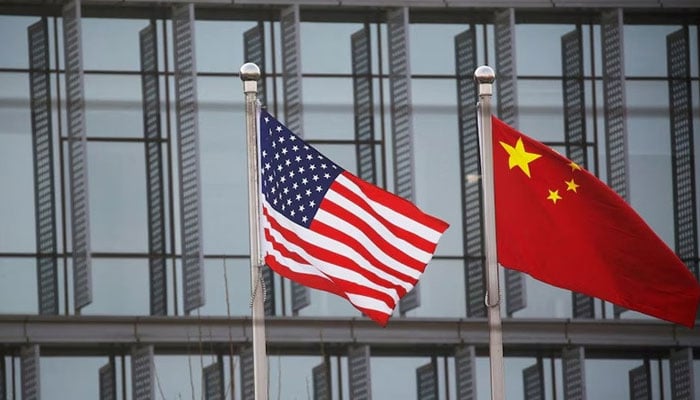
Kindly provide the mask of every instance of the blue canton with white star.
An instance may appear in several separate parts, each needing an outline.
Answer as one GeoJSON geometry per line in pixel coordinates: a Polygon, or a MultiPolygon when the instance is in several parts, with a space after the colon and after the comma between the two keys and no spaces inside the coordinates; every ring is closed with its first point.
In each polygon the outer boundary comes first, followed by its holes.
{"type": "Polygon", "coordinates": [[[261,110],[260,117],[260,161],[262,193],[266,200],[274,209],[296,223],[308,228],[312,221],[323,198],[334,180],[344,170],[309,145],[274,118],[266,110],[261,110]]]}

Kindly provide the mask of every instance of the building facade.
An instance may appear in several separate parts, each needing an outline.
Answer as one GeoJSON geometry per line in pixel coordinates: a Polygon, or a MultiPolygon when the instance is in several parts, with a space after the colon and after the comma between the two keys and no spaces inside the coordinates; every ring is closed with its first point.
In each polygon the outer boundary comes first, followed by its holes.
{"type": "MultiPolygon", "coordinates": [[[[251,295],[264,294],[267,327],[270,399],[486,399],[490,397],[476,103],[475,67],[486,64],[496,70],[494,114],[589,169],[625,198],[698,277],[698,198],[696,153],[700,150],[700,4],[692,0],[570,1],[261,1],[0,1],[0,399],[252,399],[251,295]],[[250,287],[244,98],[238,72],[244,62],[256,62],[262,69],[258,98],[273,115],[344,168],[411,201],[451,224],[418,287],[403,299],[386,329],[374,325],[341,298],[304,288],[265,270],[262,284],[250,287]]],[[[507,399],[700,399],[700,334],[593,298],[549,286],[520,273],[500,269],[507,399]]]]}

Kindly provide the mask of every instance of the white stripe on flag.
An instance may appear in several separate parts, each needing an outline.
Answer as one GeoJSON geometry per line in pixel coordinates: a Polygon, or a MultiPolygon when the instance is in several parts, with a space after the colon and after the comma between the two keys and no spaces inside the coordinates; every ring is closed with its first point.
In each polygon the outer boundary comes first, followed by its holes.
{"type": "Polygon", "coordinates": [[[265,200],[264,205],[271,217],[284,228],[293,232],[304,241],[350,259],[356,263],[370,274],[404,288],[407,292],[414,286],[410,282],[406,282],[391,274],[376,267],[355,250],[346,244],[334,239],[303,227],[289,220],[275,210],[265,200]]]}
{"type": "MultiPolygon", "coordinates": [[[[274,256],[283,264],[288,265],[292,271],[300,273],[312,274],[310,270],[316,270],[315,275],[325,275],[324,278],[336,278],[351,282],[384,293],[396,302],[399,298],[398,294],[395,289],[386,287],[374,282],[358,272],[337,265],[324,260],[320,260],[310,255],[301,247],[297,244],[288,241],[277,231],[271,228],[269,221],[265,217],[264,222],[264,229],[267,229],[276,241],[280,243],[289,250],[298,254],[312,265],[301,264],[284,256],[274,249],[272,244],[266,242],[266,251],[271,254],[275,252],[274,256]]],[[[274,210],[267,209],[272,217],[274,210]]],[[[281,222],[276,219],[277,223],[281,222]]]]}
{"type": "Polygon", "coordinates": [[[375,201],[365,195],[356,184],[341,174],[335,180],[365,199],[376,212],[394,224],[414,233],[419,236],[433,243],[437,243],[442,234],[429,227],[375,201]]]}

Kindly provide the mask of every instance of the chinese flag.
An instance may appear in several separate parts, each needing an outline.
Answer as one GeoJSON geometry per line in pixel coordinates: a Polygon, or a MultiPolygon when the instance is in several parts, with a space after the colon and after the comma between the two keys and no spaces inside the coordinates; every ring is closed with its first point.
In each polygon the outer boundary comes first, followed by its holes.
{"type": "Polygon", "coordinates": [[[546,146],[524,135],[493,117],[493,145],[496,224],[498,262],[505,267],[522,271],[543,282],[606,300],[626,308],[690,327],[694,325],[700,294],[700,285],[688,268],[623,199],[596,177],[546,146]]]}

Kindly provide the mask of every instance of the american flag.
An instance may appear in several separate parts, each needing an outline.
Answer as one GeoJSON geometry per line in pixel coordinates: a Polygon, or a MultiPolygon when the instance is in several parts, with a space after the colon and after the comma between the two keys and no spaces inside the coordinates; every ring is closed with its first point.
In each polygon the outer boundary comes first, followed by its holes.
{"type": "Polygon", "coordinates": [[[385,326],[399,299],[413,288],[433,255],[438,241],[448,224],[421,211],[408,201],[364,181],[344,170],[305,142],[265,111],[261,109],[259,122],[260,132],[260,175],[262,195],[262,207],[263,249],[266,263],[279,274],[303,285],[333,293],[345,298],[355,307],[381,325],[385,326]]]}

